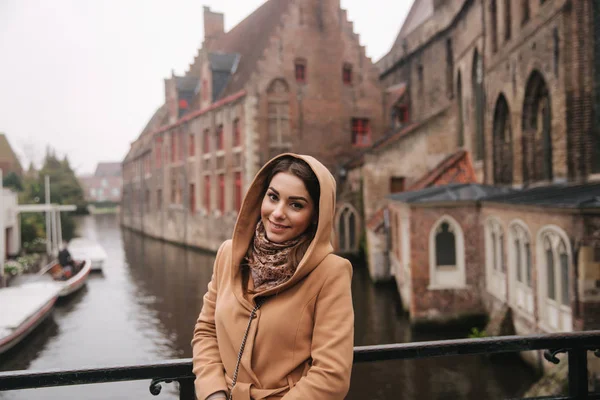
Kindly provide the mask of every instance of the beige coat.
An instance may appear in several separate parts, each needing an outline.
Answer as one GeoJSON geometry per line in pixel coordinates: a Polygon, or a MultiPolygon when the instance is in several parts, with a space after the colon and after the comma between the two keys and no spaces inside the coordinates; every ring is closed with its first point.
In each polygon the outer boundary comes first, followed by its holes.
{"type": "Polygon", "coordinates": [[[255,227],[259,218],[263,184],[268,174],[268,164],[259,172],[251,185],[245,198],[234,230],[233,239],[223,243],[216,256],[213,273],[195,329],[192,341],[196,396],[200,400],[219,390],[229,392],[241,342],[257,296],[269,296],[252,322],[233,395],[234,400],[265,399],[305,400],[310,399],[324,400],[343,399],[348,392],[353,358],[354,318],[351,294],[352,267],[349,261],[332,254],[331,238],[335,204],[335,180],[326,168],[313,157],[293,155],[306,161],[317,175],[320,184],[319,219],[316,235],[292,278],[286,283],[256,295],[249,294],[243,289],[242,274],[239,267],[254,233],[255,227]]]}

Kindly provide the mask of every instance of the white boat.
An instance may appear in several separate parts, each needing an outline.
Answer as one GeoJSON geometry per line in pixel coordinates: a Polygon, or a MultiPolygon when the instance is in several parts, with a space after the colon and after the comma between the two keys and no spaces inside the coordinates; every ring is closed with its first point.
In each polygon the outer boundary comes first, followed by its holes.
{"type": "Polygon", "coordinates": [[[87,259],[91,260],[91,271],[102,271],[105,262],[107,258],[107,254],[103,247],[96,241],[86,238],[74,238],[69,242],[68,249],[74,259],[87,259]]]}
{"type": "Polygon", "coordinates": [[[74,275],[66,280],[63,280],[59,278],[62,268],[58,262],[59,261],[54,262],[49,266],[43,274],[49,276],[56,282],[63,286],[59,293],[59,297],[66,297],[80,289],[85,285],[89,276],[91,269],[91,262],[88,258],[81,269],[74,275]]]}
{"type": "Polygon", "coordinates": [[[63,286],[54,282],[33,282],[20,286],[4,288],[0,289],[0,354],[4,353],[22,340],[50,315],[50,314],[63,286]]]}

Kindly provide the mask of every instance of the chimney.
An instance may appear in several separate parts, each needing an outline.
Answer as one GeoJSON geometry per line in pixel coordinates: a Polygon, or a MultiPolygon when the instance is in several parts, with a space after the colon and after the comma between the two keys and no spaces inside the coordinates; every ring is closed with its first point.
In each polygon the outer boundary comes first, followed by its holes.
{"type": "Polygon", "coordinates": [[[204,6],[204,38],[205,42],[211,41],[217,38],[224,33],[224,14],[220,13],[212,12],[208,6],[204,6]]]}

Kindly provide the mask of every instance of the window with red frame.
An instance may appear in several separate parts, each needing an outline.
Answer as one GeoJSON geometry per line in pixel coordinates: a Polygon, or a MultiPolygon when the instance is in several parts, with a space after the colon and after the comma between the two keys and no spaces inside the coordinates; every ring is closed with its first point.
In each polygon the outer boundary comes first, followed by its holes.
{"type": "Polygon", "coordinates": [[[162,164],[162,141],[163,141],[162,137],[157,137],[155,140],[155,150],[154,148],[155,154],[155,164],[156,168],[160,168],[162,164]]]}
{"type": "Polygon", "coordinates": [[[177,136],[176,132],[172,132],[171,135],[171,161],[172,163],[176,161],[177,153],[177,136]]]}
{"type": "Polygon", "coordinates": [[[204,179],[204,206],[207,212],[210,212],[211,188],[210,176],[208,174],[204,179]]]}
{"type": "Polygon", "coordinates": [[[348,64],[345,64],[343,67],[343,83],[347,85],[351,85],[352,83],[352,66],[348,64]]]}
{"type": "Polygon", "coordinates": [[[178,142],[179,146],[178,159],[179,161],[183,161],[185,157],[185,134],[182,130],[178,135],[178,142]]]}
{"type": "Polygon", "coordinates": [[[195,135],[192,133],[190,133],[189,136],[189,143],[188,141],[189,149],[189,156],[191,157],[195,156],[195,135]]]}
{"type": "Polygon", "coordinates": [[[236,211],[239,211],[241,207],[242,199],[242,176],[241,172],[235,172],[234,178],[234,182],[235,188],[234,186],[235,207],[236,211]]]}
{"type": "Polygon", "coordinates": [[[210,134],[208,129],[205,129],[203,135],[203,153],[206,154],[210,153],[211,149],[210,148],[210,134]]]}
{"type": "Polygon", "coordinates": [[[223,125],[219,125],[217,128],[216,135],[216,142],[217,150],[223,150],[224,148],[224,140],[223,129],[223,125]]]}
{"type": "Polygon", "coordinates": [[[195,190],[195,186],[193,183],[189,185],[189,210],[193,215],[196,211],[196,203],[195,190]]]}
{"type": "Polygon", "coordinates": [[[306,62],[302,60],[298,60],[295,64],[295,73],[296,81],[299,83],[306,83],[306,62]]]}
{"type": "Polygon", "coordinates": [[[240,128],[239,119],[235,119],[233,125],[233,147],[237,147],[241,145],[241,135],[240,128]]]}
{"type": "Polygon", "coordinates": [[[352,118],[352,144],[356,146],[367,146],[371,144],[371,135],[370,124],[369,119],[363,118],[352,118]]]}
{"type": "Polygon", "coordinates": [[[218,184],[219,194],[218,201],[219,205],[219,209],[223,214],[225,211],[225,178],[224,174],[220,174],[218,178],[218,184]]]}

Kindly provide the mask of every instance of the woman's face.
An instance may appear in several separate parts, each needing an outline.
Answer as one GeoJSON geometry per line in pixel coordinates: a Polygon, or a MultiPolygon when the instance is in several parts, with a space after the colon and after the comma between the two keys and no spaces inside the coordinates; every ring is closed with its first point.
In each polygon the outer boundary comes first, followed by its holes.
{"type": "Polygon", "coordinates": [[[297,237],[304,233],[312,222],[315,207],[311,198],[302,180],[293,174],[286,172],[279,172],[272,178],[262,202],[261,209],[261,218],[264,225],[267,237],[271,241],[277,243],[281,243],[297,237]]]}

